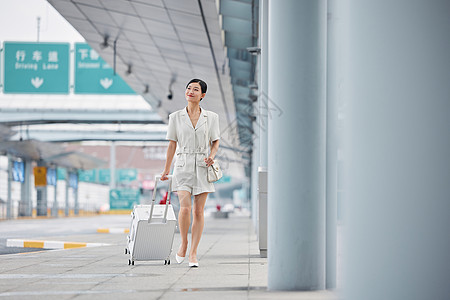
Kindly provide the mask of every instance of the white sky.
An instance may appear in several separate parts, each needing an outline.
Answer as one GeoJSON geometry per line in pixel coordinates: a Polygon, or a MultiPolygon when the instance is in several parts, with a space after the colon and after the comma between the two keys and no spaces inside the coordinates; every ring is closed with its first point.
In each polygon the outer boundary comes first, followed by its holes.
{"type": "Polygon", "coordinates": [[[0,41],[24,41],[33,42],[37,41],[37,18],[41,17],[40,26],[40,42],[84,42],[84,38],[45,0],[0,0],[0,41]]]}

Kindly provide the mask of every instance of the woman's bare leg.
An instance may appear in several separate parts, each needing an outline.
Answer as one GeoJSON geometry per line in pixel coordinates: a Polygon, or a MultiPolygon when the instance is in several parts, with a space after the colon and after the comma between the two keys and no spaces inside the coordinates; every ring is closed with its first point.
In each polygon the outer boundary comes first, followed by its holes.
{"type": "Polygon", "coordinates": [[[178,191],[178,196],[180,204],[180,208],[178,216],[178,220],[181,239],[181,244],[178,250],[177,254],[181,257],[185,257],[188,245],[188,233],[190,224],[191,206],[191,194],[187,191],[178,191]]]}
{"type": "Polygon", "coordinates": [[[204,226],[204,208],[206,201],[208,193],[207,192],[194,196],[193,220],[191,231],[191,245],[189,257],[189,262],[198,262],[197,257],[197,248],[201,238],[202,233],[204,226]]]}

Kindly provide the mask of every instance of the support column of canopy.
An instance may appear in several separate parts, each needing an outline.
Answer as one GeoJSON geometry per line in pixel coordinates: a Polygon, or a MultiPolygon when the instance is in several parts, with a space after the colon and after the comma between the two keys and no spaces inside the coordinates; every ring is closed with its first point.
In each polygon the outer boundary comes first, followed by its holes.
{"type": "Polygon", "coordinates": [[[327,11],[326,0],[303,1],[293,0],[275,1],[269,0],[269,15],[268,80],[269,94],[268,169],[268,286],[269,290],[316,290],[325,288],[325,191],[326,89],[326,45],[327,11]]]}
{"type": "Polygon", "coordinates": [[[345,220],[347,242],[345,247],[346,299],[352,300],[367,299],[447,299],[450,294],[449,277],[450,229],[450,133],[450,86],[449,82],[450,74],[450,1],[408,0],[388,1],[349,0],[345,2],[348,10],[348,64],[346,72],[348,103],[346,130],[347,135],[345,164],[347,169],[347,192],[345,220]]]}

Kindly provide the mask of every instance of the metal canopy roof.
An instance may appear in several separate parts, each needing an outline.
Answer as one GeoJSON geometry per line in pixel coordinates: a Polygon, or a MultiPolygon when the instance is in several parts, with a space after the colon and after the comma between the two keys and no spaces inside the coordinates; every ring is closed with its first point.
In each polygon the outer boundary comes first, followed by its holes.
{"type": "Polygon", "coordinates": [[[253,110],[253,103],[257,98],[257,86],[255,82],[255,77],[256,57],[248,52],[248,48],[256,46],[258,37],[258,1],[252,0],[222,0],[218,2],[219,4],[219,11],[221,18],[221,22],[224,33],[224,42],[227,48],[227,56],[229,60],[230,73],[237,114],[236,119],[238,127],[241,146],[245,149],[251,149],[253,140],[253,122],[255,113],[253,110]]]}
{"type": "MultiPolygon", "coordinates": [[[[182,0],[48,0],[105,60],[112,66],[116,66],[117,73],[156,110],[163,120],[167,121],[169,114],[185,106],[187,102],[184,98],[185,84],[192,78],[203,78],[208,84],[207,96],[202,102],[202,107],[220,114],[221,143],[225,148],[237,150],[226,156],[235,156],[238,161],[243,149],[250,149],[252,142],[252,114],[251,101],[254,97],[249,87],[253,82],[255,59],[245,49],[256,44],[255,30],[257,14],[256,0],[239,1],[229,0],[182,0]],[[168,100],[168,94],[173,95],[173,100],[168,100]]],[[[247,165],[245,174],[249,175],[249,169],[247,165]]]]}
{"type": "Polygon", "coordinates": [[[0,119],[2,124],[12,126],[52,123],[87,123],[94,124],[103,123],[138,124],[162,124],[160,117],[154,112],[149,113],[141,110],[112,110],[91,109],[87,110],[81,109],[72,110],[69,112],[65,109],[17,109],[0,109],[0,119]]]}
{"type": "Polygon", "coordinates": [[[52,163],[64,167],[80,169],[86,169],[97,168],[104,165],[106,162],[92,156],[83,153],[71,152],[65,152],[62,146],[58,144],[45,142],[34,140],[26,140],[22,141],[5,141],[0,144],[0,153],[3,152],[18,157],[37,161],[42,160],[48,163],[52,163]]]}
{"type": "Polygon", "coordinates": [[[109,123],[113,124],[117,123],[130,124],[164,124],[159,116],[141,96],[135,95],[78,95],[74,94],[66,95],[38,95],[4,94],[0,96],[0,124],[11,126],[56,123],[85,123],[94,124],[109,123]]]}
{"type": "Polygon", "coordinates": [[[48,0],[52,5],[71,23],[94,49],[112,66],[114,65],[114,45],[116,45],[116,71],[135,91],[143,96],[158,112],[163,120],[167,120],[168,114],[183,107],[186,101],[184,97],[185,84],[192,78],[203,78],[208,84],[208,91],[203,106],[216,112],[221,116],[222,128],[224,128],[235,119],[235,112],[229,74],[216,5],[214,0],[162,0],[140,1],[108,0],[48,0]],[[168,100],[167,97],[172,90],[173,100],[168,100]]]}
{"type": "Polygon", "coordinates": [[[15,132],[8,127],[0,124],[0,141],[7,140],[15,134],[15,132]]]}
{"type": "Polygon", "coordinates": [[[92,169],[106,166],[106,162],[93,156],[84,153],[71,151],[73,152],[67,152],[58,154],[54,156],[45,158],[45,161],[47,161],[57,165],[58,166],[80,169],[92,169]]]}
{"type": "Polygon", "coordinates": [[[94,127],[88,124],[59,124],[56,128],[51,124],[44,124],[27,127],[20,130],[11,140],[19,140],[20,138],[41,140],[51,142],[68,142],[91,141],[140,141],[144,142],[149,141],[166,141],[167,125],[158,126],[137,124],[121,124],[117,125],[109,124],[101,124],[94,127]]]}
{"type": "Polygon", "coordinates": [[[166,137],[162,133],[167,127],[159,116],[141,96],[133,95],[120,95],[116,96],[94,95],[31,95],[9,94],[0,96],[0,124],[10,126],[12,130],[4,139],[9,140],[35,139],[41,141],[56,142],[92,140],[113,140],[117,141],[124,140],[162,140],[166,137]]]}
{"type": "Polygon", "coordinates": [[[47,156],[52,156],[65,151],[61,146],[57,144],[44,142],[35,140],[25,140],[23,141],[8,141],[0,143],[0,152],[5,152],[14,156],[20,157],[26,159],[36,160],[40,160],[47,156]]]}

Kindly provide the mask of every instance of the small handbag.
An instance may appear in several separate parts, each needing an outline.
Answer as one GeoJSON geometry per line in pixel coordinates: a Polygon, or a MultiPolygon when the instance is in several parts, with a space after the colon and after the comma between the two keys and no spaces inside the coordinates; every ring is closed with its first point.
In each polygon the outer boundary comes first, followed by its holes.
{"type": "Polygon", "coordinates": [[[212,164],[212,165],[208,167],[207,178],[208,182],[212,183],[218,181],[221,177],[222,179],[223,173],[221,169],[220,166],[217,161],[212,164]]]}

